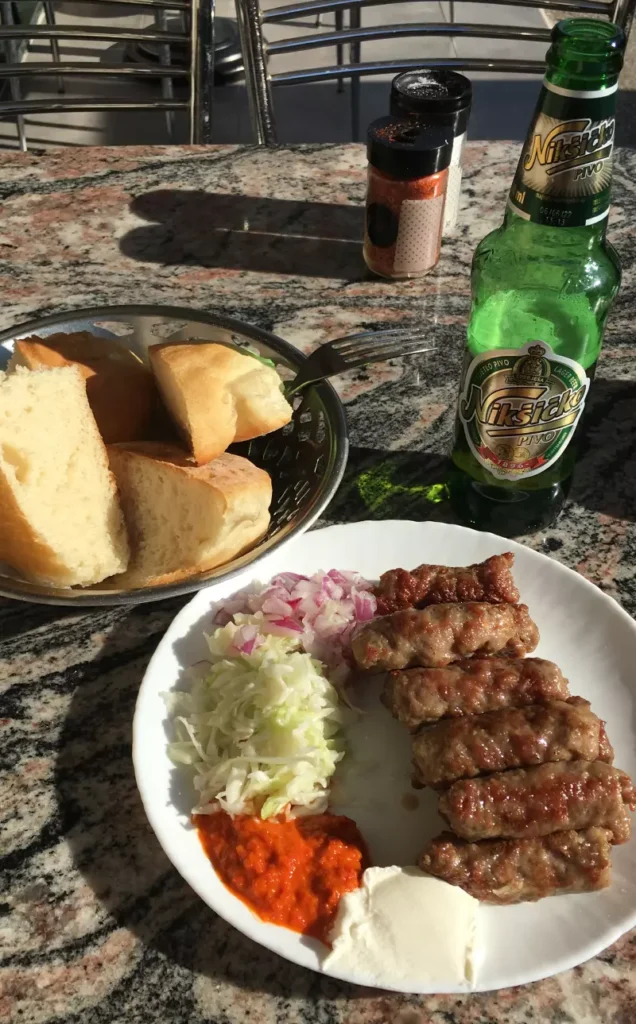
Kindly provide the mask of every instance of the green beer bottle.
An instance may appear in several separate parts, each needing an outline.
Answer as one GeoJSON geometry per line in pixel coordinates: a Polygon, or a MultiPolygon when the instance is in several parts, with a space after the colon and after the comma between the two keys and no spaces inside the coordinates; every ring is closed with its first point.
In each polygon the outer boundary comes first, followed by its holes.
{"type": "Polygon", "coordinates": [[[616,92],[626,39],[617,25],[590,19],[568,19],[556,24],[547,56],[547,69],[539,100],[511,187],[503,225],[482,239],[474,254],[471,276],[472,303],[467,332],[467,348],[461,382],[449,490],[454,511],[467,524],[510,536],[545,527],[557,516],[569,491],[576,454],[576,435],[599,354],[606,319],[620,284],[620,261],[605,236],[609,209],[616,92]]]}

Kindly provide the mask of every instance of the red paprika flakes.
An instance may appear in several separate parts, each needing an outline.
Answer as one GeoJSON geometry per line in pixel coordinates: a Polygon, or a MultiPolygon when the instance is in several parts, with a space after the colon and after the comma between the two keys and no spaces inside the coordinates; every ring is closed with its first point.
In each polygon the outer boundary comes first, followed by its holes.
{"type": "Polygon", "coordinates": [[[408,278],[424,276],[435,266],[439,258],[448,173],[453,143],[452,130],[416,125],[390,116],[373,121],[369,129],[367,150],[369,163],[364,250],[365,262],[372,272],[388,278],[408,278]]]}

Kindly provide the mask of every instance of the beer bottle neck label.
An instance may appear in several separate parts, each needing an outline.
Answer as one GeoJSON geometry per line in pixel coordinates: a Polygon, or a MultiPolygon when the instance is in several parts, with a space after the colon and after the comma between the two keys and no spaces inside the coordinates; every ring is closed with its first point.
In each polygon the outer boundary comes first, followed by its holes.
{"type": "Polygon", "coordinates": [[[536,223],[558,227],[577,227],[593,225],[607,217],[609,209],[615,122],[615,104],[616,84],[599,90],[579,91],[562,88],[545,79],[536,112],[518,164],[508,200],[509,208],[520,217],[536,223]]]}
{"type": "Polygon", "coordinates": [[[546,342],[532,341],[520,349],[501,349],[482,354],[471,360],[468,352],[460,393],[458,414],[470,448],[477,461],[496,478],[514,480],[537,475],[545,471],[560,457],[571,440],[581,415],[590,383],[584,369],[575,361],[555,353],[546,342]]]}

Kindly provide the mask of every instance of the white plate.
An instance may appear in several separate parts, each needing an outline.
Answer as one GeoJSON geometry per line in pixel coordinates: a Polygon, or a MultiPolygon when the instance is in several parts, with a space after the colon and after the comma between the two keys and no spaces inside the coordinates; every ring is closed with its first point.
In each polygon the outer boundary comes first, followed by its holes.
{"type": "MultiPolygon", "coordinates": [[[[204,854],[187,815],[192,802],[188,782],[166,757],[166,742],[171,729],[160,693],[184,686],[183,670],[207,655],[202,630],[210,624],[210,607],[257,578],[264,581],[283,569],[308,574],[321,569],[357,570],[372,580],[391,567],[411,568],[423,562],[465,566],[507,549],[515,552],[515,581],[542,633],[537,655],[557,662],[571,682],[571,692],[591,700],[594,711],[605,719],[618,766],[636,778],[636,747],[635,708],[636,624],[613,600],[565,566],[518,544],[490,535],[444,524],[383,521],[338,526],[310,533],[260,565],[257,577],[249,571],[223,584],[201,591],[176,617],[150,662],[139,693],[134,720],[133,750],[136,778],[148,818],[166,854],[188,883],[213,910],[250,938],[298,964],[320,971],[323,945],[280,927],[263,923],[220,882],[204,854]]],[[[636,840],[614,849],[612,887],[598,893],[555,897],[513,907],[480,907],[484,939],[484,955],[475,990],[484,991],[532,982],[572,967],[597,954],[636,923],[636,840]]],[[[411,863],[428,836],[440,831],[433,795],[425,793],[417,810],[405,810],[398,797],[408,789],[408,742],[406,732],[375,702],[376,715],[361,725],[356,744],[368,758],[361,771],[351,771],[356,759],[344,759],[342,780],[335,786],[339,809],[357,819],[376,863],[411,863]],[[362,777],[364,796],[352,807],[349,785],[362,777]]],[[[460,991],[442,983],[416,990],[421,993],[460,991]]],[[[357,974],[343,979],[368,986],[374,980],[357,974]]]]}

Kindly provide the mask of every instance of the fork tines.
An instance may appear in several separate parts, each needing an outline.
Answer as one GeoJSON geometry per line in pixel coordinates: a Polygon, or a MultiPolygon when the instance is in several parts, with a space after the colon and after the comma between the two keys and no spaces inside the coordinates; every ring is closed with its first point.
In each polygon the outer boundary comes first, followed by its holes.
{"type": "Polygon", "coordinates": [[[356,349],[362,348],[373,351],[389,342],[398,343],[403,342],[407,343],[427,340],[430,336],[429,332],[419,328],[401,328],[383,331],[362,333],[336,340],[330,345],[343,355],[356,349]]]}
{"type": "Polygon", "coordinates": [[[372,345],[365,345],[343,351],[338,349],[338,354],[345,364],[362,363],[366,360],[381,361],[430,351],[431,345],[423,339],[408,342],[390,341],[385,340],[382,344],[372,345]]]}

